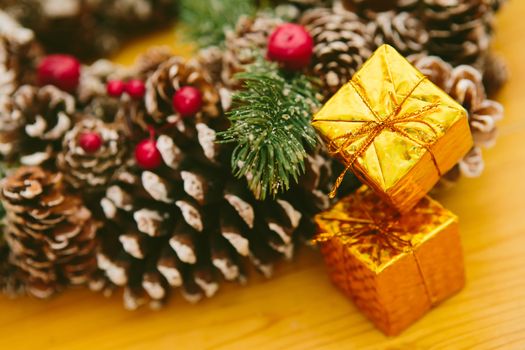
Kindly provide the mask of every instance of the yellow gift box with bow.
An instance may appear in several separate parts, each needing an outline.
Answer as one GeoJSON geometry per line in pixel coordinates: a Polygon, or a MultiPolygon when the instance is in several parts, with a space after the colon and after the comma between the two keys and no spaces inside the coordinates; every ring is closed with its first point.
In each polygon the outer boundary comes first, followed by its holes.
{"type": "MultiPolygon", "coordinates": [[[[314,117],[312,124],[324,139],[330,152],[340,158],[347,166],[346,170],[352,170],[359,179],[379,193],[385,200],[402,212],[408,212],[434,186],[442,175],[453,167],[472,148],[472,138],[465,109],[444,92],[432,83],[393,48],[383,44],[370,58],[345,86],[341,88],[320,110],[314,117]]],[[[344,172],[336,182],[336,189],[343,178],[344,172]]]]}
{"type": "Polygon", "coordinates": [[[378,328],[388,335],[396,335],[422,316],[431,308],[462,288],[465,282],[463,259],[458,228],[458,218],[426,195],[407,215],[400,214],[388,205],[373,191],[365,185],[353,194],[341,200],[332,208],[315,216],[319,230],[314,242],[320,244],[332,281],[347,295],[351,298],[367,317],[371,319],[378,328]]]}

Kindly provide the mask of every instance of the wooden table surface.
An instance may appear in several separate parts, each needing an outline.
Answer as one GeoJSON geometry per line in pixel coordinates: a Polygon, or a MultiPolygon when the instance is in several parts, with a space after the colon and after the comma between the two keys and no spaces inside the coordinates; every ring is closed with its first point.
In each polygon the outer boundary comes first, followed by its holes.
{"type": "MultiPolygon", "coordinates": [[[[191,306],[177,296],[163,311],[152,311],[146,308],[133,312],[123,310],[119,294],[109,298],[83,290],[71,290],[50,301],[42,301],[26,298],[11,300],[0,298],[0,349],[11,349],[281,349],[285,350],[330,349],[525,349],[525,58],[525,1],[514,0],[501,12],[495,48],[506,56],[513,78],[498,98],[506,107],[506,118],[501,124],[499,140],[495,148],[485,152],[486,170],[480,179],[463,179],[458,186],[437,197],[443,204],[459,215],[466,258],[467,286],[463,291],[431,312],[399,337],[387,338],[374,328],[329,282],[321,258],[317,252],[304,248],[299,251],[293,264],[281,267],[273,279],[267,281],[255,275],[245,287],[225,285],[215,298],[191,306]]],[[[152,43],[175,41],[172,32],[139,41],[116,58],[122,62],[130,62],[136,54],[152,43]]],[[[178,47],[177,51],[185,51],[186,47],[178,47]]]]}

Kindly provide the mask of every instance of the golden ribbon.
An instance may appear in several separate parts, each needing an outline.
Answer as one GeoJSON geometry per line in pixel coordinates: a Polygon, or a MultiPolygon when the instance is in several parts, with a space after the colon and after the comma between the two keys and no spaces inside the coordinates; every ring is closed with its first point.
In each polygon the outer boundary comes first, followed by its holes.
{"type": "MultiPolygon", "coordinates": [[[[378,115],[373,109],[365,89],[360,82],[352,80],[349,82],[353,87],[362,101],[374,116],[375,120],[363,122],[363,124],[358,130],[341,135],[331,140],[328,145],[328,150],[331,155],[338,155],[345,160],[346,167],[337,179],[330,194],[330,198],[334,198],[337,190],[340,186],[346,173],[352,167],[355,162],[370,146],[378,135],[386,129],[398,134],[424,148],[429,152],[436,169],[440,178],[442,175],[435,156],[431,149],[431,143],[421,141],[410,135],[399,127],[398,124],[410,122],[423,124],[429,128],[432,133],[433,140],[439,135],[432,125],[422,118],[427,114],[435,111],[441,106],[437,103],[430,104],[415,112],[400,114],[401,110],[408,99],[422,82],[428,78],[422,76],[420,79],[399,104],[393,91],[388,91],[388,94],[394,106],[392,113],[385,118],[378,115]],[[348,146],[364,137],[365,139],[361,146],[349,157],[345,157],[345,151],[348,146]],[[336,141],[343,139],[343,141],[340,145],[336,145],[336,141]]],[[[355,121],[339,120],[330,119],[325,121],[348,123],[355,123],[355,121]]]]}
{"type": "Polygon", "coordinates": [[[412,243],[408,240],[399,237],[407,232],[396,220],[379,222],[375,220],[367,213],[368,218],[363,219],[357,218],[342,218],[325,214],[320,215],[320,219],[325,220],[335,220],[341,223],[346,224],[351,227],[347,229],[336,232],[328,232],[319,234],[311,241],[316,244],[326,242],[336,238],[340,238],[344,246],[352,246],[360,242],[361,238],[372,236],[377,242],[377,244],[371,244],[369,248],[364,252],[375,258],[379,265],[382,262],[381,253],[383,249],[389,249],[396,253],[400,253],[412,250],[412,243]]]}
{"type": "MultiPolygon", "coordinates": [[[[377,241],[374,243],[370,243],[366,250],[360,249],[361,253],[365,253],[371,257],[375,258],[377,265],[381,265],[383,259],[381,255],[382,251],[386,249],[392,252],[399,254],[405,252],[409,253],[414,257],[418,272],[425,289],[428,299],[433,305],[433,299],[431,294],[419,260],[415,252],[411,241],[400,237],[408,232],[394,216],[388,220],[383,220],[379,221],[374,219],[368,210],[364,209],[363,211],[368,218],[342,218],[325,214],[320,214],[320,219],[325,220],[335,220],[341,223],[346,224],[351,227],[337,232],[327,232],[318,234],[315,238],[310,241],[315,244],[324,243],[336,238],[340,239],[342,244],[346,247],[355,245],[361,243],[360,239],[366,237],[371,236],[377,241]]],[[[345,256],[348,257],[350,252],[345,250],[345,256]]]]}

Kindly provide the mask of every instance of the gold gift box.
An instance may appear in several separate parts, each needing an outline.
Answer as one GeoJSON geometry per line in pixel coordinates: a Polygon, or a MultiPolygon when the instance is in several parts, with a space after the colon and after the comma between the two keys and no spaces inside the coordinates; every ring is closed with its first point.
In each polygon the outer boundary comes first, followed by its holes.
{"type": "Polygon", "coordinates": [[[316,222],[320,231],[315,240],[319,243],[332,280],[382,332],[388,335],[397,335],[422,316],[435,305],[460,290],[465,284],[463,260],[459,234],[457,217],[427,196],[423,198],[409,214],[403,216],[386,204],[369,187],[363,186],[356,193],[343,199],[331,209],[316,216],[316,222]]]}
{"type": "Polygon", "coordinates": [[[408,212],[436,184],[440,177],[454,166],[472,147],[472,138],[465,109],[444,92],[432,83],[390,46],[382,45],[370,58],[345,86],[341,88],[315,115],[312,123],[326,142],[329,150],[347,165],[347,170],[352,170],[359,179],[379,193],[385,200],[402,212],[408,212]]]}

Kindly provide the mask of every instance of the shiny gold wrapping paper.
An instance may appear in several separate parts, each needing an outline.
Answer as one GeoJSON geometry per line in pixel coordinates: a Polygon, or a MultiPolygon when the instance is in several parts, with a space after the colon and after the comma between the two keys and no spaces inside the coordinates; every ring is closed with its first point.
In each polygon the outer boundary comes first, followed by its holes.
{"type": "Polygon", "coordinates": [[[382,331],[389,336],[398,334],[422,316],[435,305],[461,289],[465,282],[463,259],[458,227],[457,217],[427,196],[422,199],[408,214],[402,215],[389,206],[368,187],[363,186],[355,193],[341,200],[331,209],[315,216],[319,231],[315,241],[319,243],[332,280],[346,295],[350,297],[363,312],[382,331]]]}
{"type": "Polygon", "coordinates": [[[465,109],[444,92],[432,83],[390,46],[384,45],[379,48],[346,85],[341,88],[320,110],[314,117],[312,124],[324,139],[330,151],[341,159],[362,181],[374,189],[388,202],[402,212],[407,212],[433,187],[442,175],[453,167],[472,148],[472,138],[465,109]]]}

